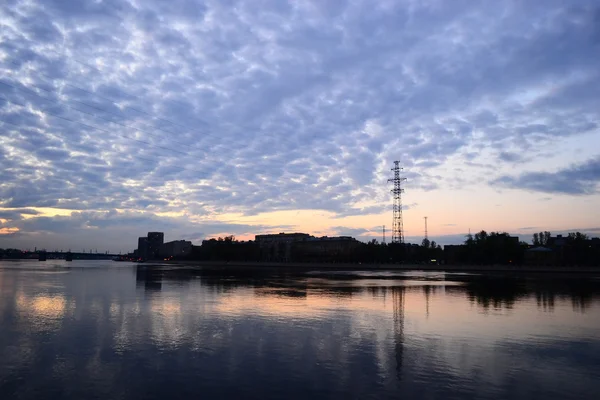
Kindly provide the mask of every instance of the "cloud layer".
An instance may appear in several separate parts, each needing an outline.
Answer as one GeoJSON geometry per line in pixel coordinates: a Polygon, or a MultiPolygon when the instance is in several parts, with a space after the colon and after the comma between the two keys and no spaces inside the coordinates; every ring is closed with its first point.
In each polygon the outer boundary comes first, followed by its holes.
{"type": "Polygon", "coordinates": [[[600,182],[600,157],[553,172],[527,172],[517,176],[503,176],[495,180],[493,183],[512,188],[524,189],[541,192],[566,194],[575,195],[583,195],[597,193],[600,182]]]}
{"type": "MultiPolygon", "coordinates": [[[[393,159],[401,159],[413,193],[449,189],[454,184],[488,185],[483,180],[534,191],[573,194],[592,193],[598,180],[596,157],[580,167],[568,167],[577,160],[565,154],[558,175],[545,166],[539,173],[509,173],[550,156],[546,148],[554,143],[598,134],[600,78],[596,64],[600,48],[600,9],[595,1],[496,2],[388,1],[205,1],[187,0],[130,2],[126,0],[40,1],[8,0],[0,8],[0,209],[47,208],[77,211],[62,217],[82,230],[78,216],[87,212],[135,214],[171,221],[164,226],[186,234],[205,232],[200,223],[234,213],[249,216],[277,210],[326,210],[342,217],[389,210],[389,187],[385,186],[393,159]],[[460,172],[449,164],[459,162],[460,172]],[[552,177],[551,183],[534,183],[552,177]]],[[[3,228],[18,228],[23,235],[40,232],[44,219],[0,216],[3,228]]],[[[53,218],[54,232],[63,226],[53,218]]]]}

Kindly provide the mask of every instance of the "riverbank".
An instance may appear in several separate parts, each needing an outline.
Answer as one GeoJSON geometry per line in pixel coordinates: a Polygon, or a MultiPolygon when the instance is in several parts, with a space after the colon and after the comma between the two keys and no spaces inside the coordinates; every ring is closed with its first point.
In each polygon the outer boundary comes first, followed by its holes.
{"type": "Polygon", "coordinates": [[[600,266],[540,266],[478,265],[445,265],[423,264],[372,264],[340,263],[296,263],[242,262],[200,261],[160,261],[159,264],[216,268],[231,269],[240,269],[269,268],[314,271],[314,270],[327,271],[415,271],[450,272],[464,272],[481,273],[490,272],[525,273],[563,273],[567,274],[580,273],[600,273],[600,266]]]}

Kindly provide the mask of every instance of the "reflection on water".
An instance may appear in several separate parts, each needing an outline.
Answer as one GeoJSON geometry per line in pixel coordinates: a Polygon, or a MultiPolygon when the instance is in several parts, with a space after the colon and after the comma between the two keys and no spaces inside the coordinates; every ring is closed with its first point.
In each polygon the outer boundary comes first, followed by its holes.
{"type": "Polygon", "coordinates": [[[23,262],[0,265],[0,398],[174,398],[203,397],[212,398],[460,398],[595,398],[600,380],[600,337],[600,281],[596,277],[532,276],[507,276],[485,277],[467,274],[375,272],[337,273],[278,271],[264,269],[235,271],[97,262],[50,263],[23,262]]]}

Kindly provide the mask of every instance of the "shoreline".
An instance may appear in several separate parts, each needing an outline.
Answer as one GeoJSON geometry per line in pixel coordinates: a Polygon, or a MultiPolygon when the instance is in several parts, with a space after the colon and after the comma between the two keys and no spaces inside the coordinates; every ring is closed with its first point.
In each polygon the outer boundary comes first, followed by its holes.
{"type": "MultiPolygon", "coordinates": [[[[125,262],[124,264],[150,267],[157,266],[166,266],[196,268],[206,268],[236,271],[267,270],[298,271],[305,272],[309,271],[328,272],[354,271],[373,272],[398,271],[415,271],[461,273],[536,273],[559,274],[600,274],[600,265],[596,266],[546,266],[516,265],[512,266],[506,265],[463,265],[443,264],[439,265],[429,264],[393,264],[365,263],[361,264],[353,263],[318,263],[278,262],[243,262],[176,260],[149,260],[143,263],[133,262],[125,262]]],[[[124,263],[107,260],[76,260],[68,265],[75,265],[79,262],[94,261],[105,261],[116,266],[124,263]]],[[[0,261],[10,262],[29,261],[38,261],[31,259],[0,259],[0,261]]],[[[65,261],[59,259],[47,261],[65,261]]],[[[39,262],[41,267],[45,262],[39,262]]]]}
{"type": "Polygon", "coordinates": [[[160,261],[155,262],[149,261],[147,265],[168,265],[204,267],[227,269],[281,269],[310,271],[314,270],[327,271],[421,271],[444,272],[489,272],[544,273],[600,273],[600,266],[518,266],[496,265],[450,265],[406,264],[386,264],[320,263],[248,262],[200,261],[160,261]]]}

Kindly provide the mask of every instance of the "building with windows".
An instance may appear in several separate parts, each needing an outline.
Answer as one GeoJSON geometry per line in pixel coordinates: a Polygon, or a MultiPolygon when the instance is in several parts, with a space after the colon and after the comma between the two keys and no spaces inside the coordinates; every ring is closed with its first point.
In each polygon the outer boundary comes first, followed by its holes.
{"type": "Polygon", "coordinates": [[[271,234],[255,235],[255,241],[259,247],[260,257],[263,261],[280,262],[284,262],[291,261],[291,251],[292,243],[305,240],[311,237],[309,234],[303,233],[280,233],[276,234],[271,234]]]}
{"type": "Polygon", "coordinates": [[[255,241],[259,248],[261,261],[280,262],[298,261],[302,262],[321,261],[330,261],[335,260],[349,262],[355,260],[362,243],[349,236],[330,237],[326,236],[320,237],[315,237],[305,233],[281,233],[275,234],[255,235],[255,241]]]}
{"type": "Polygon", "coordinates": [[[363,244],[354,238],[348,236],[330,237],[326,236],[320,237],[312,237],[312,236],[301,241],[293,242],[291,247],[292,249],[291,253],[294,261],[309,262],[317,261],[334,262],[352,262],[356,260],[363,244]]]}
{"type": "Polygon", "coordinates": [[[162,244],[159,249],[159,256],[162,258],[178,257],[182,257],[190,255],[192,251],[192,242],[184,240],[174,240],[176,241],[167,242],[162,244]]]}
{"type": "Polygon", "coordinates": [[[146,237],[139,237],[138,239],[138,243],[137,252],[136,256],[143,259],[147,259],[148,257],[148,238],[146,237]]]}
{"type": "Polygon", "coordinates": [[[159,257],[159,251],[164,242],[164,232],[148,232],[147,238],[148,246],[147,257],[144,258],[155,259],[159,257]]]}
{"type": "Polygon", "coordinates": [[[532,248],[525,250],[525,263],[528,265],[544,266],[556,264],[556,254],[552,249],[542,246],[532,248]]]}

